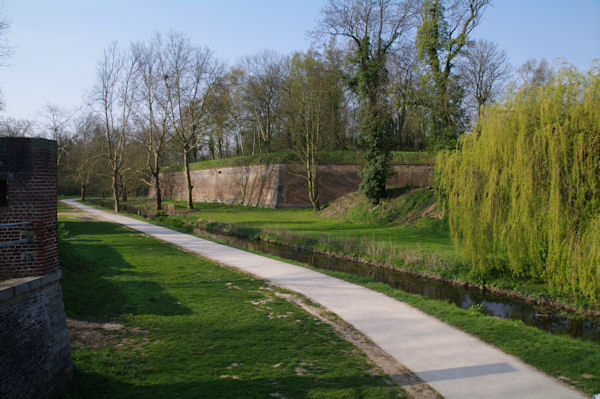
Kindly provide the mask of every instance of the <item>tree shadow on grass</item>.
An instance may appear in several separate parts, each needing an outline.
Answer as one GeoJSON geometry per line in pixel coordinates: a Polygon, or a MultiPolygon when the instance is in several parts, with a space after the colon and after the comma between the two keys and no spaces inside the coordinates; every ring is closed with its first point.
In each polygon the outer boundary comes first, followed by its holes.
{"type": "Polygon", "coordinates": [[[68,316],[89,321],[108,321],[117,319],[124,314],[143,315],[182,315],[191,314],[191,310],[180,304],[178,299],[167,293],[161,285],[147,279],[147,273],[140,271],[123,259],[122,255],[112,246],[104,244],[99,240],[81,237],[85,234],[112,234],[118,238],[120,234],[131,234],[130,232],[112,224],[95,222],[65,222],[65,227],[69,233],[69,238],[74,240],[62,240],[60,244],[60,263],[63,273],[62,286],[65,309],[68,316]]]}
{"type": "Polygon", "coordinates": [[[269,379],[261,378],[246,380],[234,379],[229,376],[217,380],[197,379],[192,381],[161,384],[154,384],[150,383],[137,385],[96,373],[83,371],[76,368],[73,378],[65,388],[54,395],[54,399],[63,398],[184,398],[254,398],[287,397],[302,398],[315,395],[325,397],[368,397],[373,388],[380,387],[384,390],[390,387],[384,387],[379,378],[368,376],[349,376],[320,378],[315,376],[292,376],[269,379]]]}

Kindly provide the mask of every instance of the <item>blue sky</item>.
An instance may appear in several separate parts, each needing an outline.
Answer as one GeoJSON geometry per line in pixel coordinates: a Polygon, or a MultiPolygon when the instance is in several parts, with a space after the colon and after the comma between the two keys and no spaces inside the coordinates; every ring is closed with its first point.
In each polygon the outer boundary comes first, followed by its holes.
{"type": "MultiPolygon", "coordinates": [[[[0,68],[0,87],[7,107],[3,115],[21,118],[38,118],[40,109],[48,102],[71,108],[82,104],[85,93],[94,85],[96,65],[105,47],[115,40],[124,45],[136,40],[148,39],[155,31],[166,32],[172,29],[189,35],[193,42],[210,47],[218,57],[231,64],[243,56],[253,54],[262,49],[270,49],[285,53],[309,48],[310,40],[305,33],[314,28],[325,0],[49,0],[4,0],[1,13],[12,23],[7,35],[9,44],[14,48],[14,55],[8,60],[9,66],[0,68]]],[[[495,41],[508,55],[511,62],[518,66],[531,57],[552,61],[561,58],[587,71],[593,59],[600,58],[600,0],[497,0],[486,11],[481,25],[474,31],[473,38],[483,38],[495,41]]]]}

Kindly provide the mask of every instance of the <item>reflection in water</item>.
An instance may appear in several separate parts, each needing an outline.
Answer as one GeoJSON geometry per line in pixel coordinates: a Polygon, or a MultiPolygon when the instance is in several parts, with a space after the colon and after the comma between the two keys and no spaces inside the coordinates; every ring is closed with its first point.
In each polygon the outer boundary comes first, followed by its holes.
{"type": "Polygon", "coordinates": [[[237,246],[270,254],[307,264],[317,268],[343,272],[374,279],[409,293],[416,294],[429,298],[450,302],[464,309],[474,305],[481,305],[482,311],[486,314],[504,318],[522,320],[525,324],[558,334],[565,334],[591,341],[600,342],[600,319],[590,320],[571,315],[567,316],[513,299],[502,297],[478,290],[458,287],[440,282],[408,276],[397,271],[375,267],[352,261],[338,259],[306,251],[258,241],[250,241],[223,235],[210,234],[200,231],[195,231],[200,234],[208,235],[220,241],[229,243],[237,246]]]}

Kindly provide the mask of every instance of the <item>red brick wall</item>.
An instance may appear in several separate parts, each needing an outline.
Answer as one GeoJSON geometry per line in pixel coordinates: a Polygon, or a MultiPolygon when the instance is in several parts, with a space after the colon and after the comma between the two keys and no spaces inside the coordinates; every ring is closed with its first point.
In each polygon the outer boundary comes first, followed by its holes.
{"type": "MultiPolygon", "coordinates": [[[[305,172],[294,165],[280,164],[271,165],[261,165],[195,170],[191,172],[193,184],[193,200],[200,202],[215,202],[277,208],[311,207],[308,196],[306,181],[302,176],[305,172]]],[[[321,182],[319,187],[321,204],[327,203],[341,196],[358,190],[360,182],[359,165],[344,165],[326,164],[319,167],[321,174],[321,182]]],[[[395,174],[387,180],[387,186],[406,186],[421,187],[430,185],[433,165],[419,164],[398,164],[391,166],[395,174]]],[[[159,174],[163,199],[186,200],[186,186],[183,172],[169,172],[159,174]]],[[[153,186],[149,193],[150,198],[154,196],[153,186]]]]}
{"type": "Polygon", "coordinates": [[[31,237],[33,242],[0,248],[0,279],[5,279],[30,276],[39,276],[58,270],[57,224],[56,215],[56,143],[50,140],[35,138],[0,138],[0,179],[8,182],[8,206],[0,206],[0,224],[32,221],[29,226],[0,227],[0,243],[31,237]]]}
{"type": "Polygon", "coordinates": [[[0,398],[37,398],[50,397],[53,390],[63,385],[72,373],[71,357],[60,282],[60,272],[55,272],[9,288],[0,287],[0,398]]]}

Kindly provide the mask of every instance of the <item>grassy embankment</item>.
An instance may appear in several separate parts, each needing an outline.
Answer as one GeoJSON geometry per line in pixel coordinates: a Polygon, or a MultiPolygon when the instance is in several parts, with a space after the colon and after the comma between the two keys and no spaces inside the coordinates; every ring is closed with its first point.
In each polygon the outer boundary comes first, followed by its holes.
{"type": "MultiPolygon", "coordinates": [[[[416,295],[412,295],[373,280],[344,273],[318,270],[324,273],[365,286],[408,303],[497,347],[521,359],[546,373],[562,380],[589,394],[600,391],[600,345],[565,336],[556,336],[519,322],[483,315],[476,309],[464,310],[445,302],[427,299],[416,295]]],[[[183,222],[201,216],[205,218],[201,223],[209,223],[206,218],[212,217],[232,224],[243,231],[252,231],[259,225],[280,222],[284,227],[317,233],[325,228],[328,235],[343,230],[347,223],[331,218],[320,218],[308,210],[273,210],[256,208],[234,207],[212,204],[197,204],[199,209],[185,215],[188,219],[178,216],[157,218],[151,221],[185,231],[190,231],[190,225],[183,222]]],[[[430,229],[440,235],[437,239],[427,232],[427,228],[413,225],[395,226],[395,238],[399,240],[408,239],[416,247],[421,239],[431,241],[421,245],[421,251],[433,251],[438,247],[452,255],[451,244],[444,232],[443,223],[437,219],[432,219],[421,224],[431,223],[430,229]]],[[[394,230],[392,226],[383,227],[379,226],[381,237],[385,237],[386,228],[394,230]]],[[[377,230],[376,225],[357,225],[373,229],[374,237],[377,230]]],[[[345,216],[350,219],[357,217],[354,210],[345,216]]],[[[383,216],[371,215],[375,219],[383,216]]],[[[404,217],[411,219],[407,212],[404,217]]]]}
{"type": "Polygon", "coordinates": [[[277,295],[281,290],[249,276],[183,252],[174,247],[109,223],[83,221],[61,217],[61,265],[64,275],[62,283],[66,312],[69,317],[82,321],[70,329],[76,334],[71,340],[75,371],[73,380],[57,397],[72,398],[104,397],[109,398],[157,397],[200,398],[238,397],[377,398],[404,397],[405,393],[398,387],[389,385],[377,370],[353,346],[335,335],[332,329],[277,295]]]}
{"type": "MultiPolygon", "coordinates": [[[[243,156],[195,162],[190,164],[190,170],[203,169],[209,169],[240,166],[281,163],[286,164],[298,162],[293,153],[287,152],[259,154],[252,156],[243,156]]],[[[404,152],[394,151],[392,154],[391,163],[396,164],[408,163],[425,164],[435,164],[435,159],[433,155],[425,152],[404,152]]],[[[360,164],[361,160],[360,153],[353,151],[332,151],[324,153],[321,162],[323,164],[360,164]]],[[[166,167],[161,170],[165,171],[176,171],[183,170],[183,165],[166,167]]]]}

